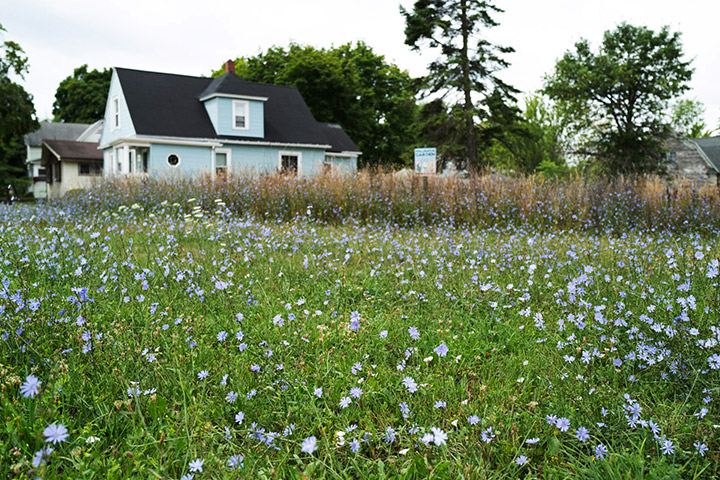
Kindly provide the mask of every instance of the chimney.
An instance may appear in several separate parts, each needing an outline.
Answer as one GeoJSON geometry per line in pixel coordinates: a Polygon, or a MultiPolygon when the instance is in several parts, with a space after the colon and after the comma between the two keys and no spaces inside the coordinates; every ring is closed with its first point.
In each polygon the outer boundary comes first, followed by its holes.
{"type": "Polygon", "coordinates": [[[235,65],[234,61],[230,60],[229,60],[225,62],[225,73],[235,73],[235,65]]]}

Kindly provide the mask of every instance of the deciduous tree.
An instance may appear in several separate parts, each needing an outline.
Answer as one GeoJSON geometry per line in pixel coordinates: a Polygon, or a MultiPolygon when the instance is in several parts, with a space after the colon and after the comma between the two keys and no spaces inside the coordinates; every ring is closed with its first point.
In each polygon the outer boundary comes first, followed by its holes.
{"type": "Polygon", "coordinates": [[[671,33],[668,27],[663,27],[659,32],[623,23],[614,30],[605,32],[602,43],[597,52],[593,52],[589,42],[584,39],[575,44],[575,51],[569,51],[558,61],[552,74],[546,77],[544,92],[554,100],[572,122],[573,130],[581,140],[575,150],[585,153],[597,160],[604,171],[614,173],[638,173],[658,171],[661,167],[662,141],[668,128],[664,120],[669,102],[687,90],[693,72],[688,61],[683,60],[683,52],[679,33],[671,33]]]}
{"type": "MultiPolygon", "coordinates": [[[[13,41],[5,40],[0,46],[0,190],[0,196],[4,197],[6,187],[12,183],[19,194],[22,190],[22,186],[27,179],[24,162],[25,154],[23,135],[39,128],[31,95],[20,85],[12,81],[10,75],[15,75],[22,78],[28,69],[28,60],[20,46],[13,41]]],[[[6,30],[0,24],[0,35],[6,30]]]]}
{"type": "MultiPolygon", "coordinates": [[[[237,74],[246,80],[266,83],[296,86],[313,114],[317,121],[339,123],[361,150],[360,166],[390,166],[400,162],[404,151],[408,149],[412,141],[411,131],[416,111],[414,83],[408,73],[389,63],[363,42],[325,49],[291,44],[288,48],[274,47],[254,57],[242,57],[235,60],[237,74]]],[[[213,75],[219,75],[224,71],[216,71],[213,75]]]]}
{"type": "Polygon", "coordinates": [[[112,69],[96,70],[89,71],[86,64],[74,69],[73,75],[62,80],[57,89],[53,106],[53,113],[55,120],[68,123],[92,123],[101,120],[104,116],[107,99],[112,73],[112,69]]]}

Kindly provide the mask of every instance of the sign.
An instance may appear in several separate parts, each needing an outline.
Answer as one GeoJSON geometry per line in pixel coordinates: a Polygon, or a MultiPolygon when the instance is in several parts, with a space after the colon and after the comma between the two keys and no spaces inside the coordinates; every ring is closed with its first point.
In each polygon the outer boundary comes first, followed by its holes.
{"type": "Polygon", "coordinates": [[[436,172],[436,148],[417,148],[414,150],[415,170],[416,173],[422,175],[434,175],[436,172]]]}

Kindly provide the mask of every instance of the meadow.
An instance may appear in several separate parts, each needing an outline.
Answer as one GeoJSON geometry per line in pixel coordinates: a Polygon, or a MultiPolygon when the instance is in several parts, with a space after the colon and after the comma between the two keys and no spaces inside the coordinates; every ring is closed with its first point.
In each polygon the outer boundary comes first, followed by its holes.
{"type": "Polygon", "coordinates": [[[720,420],[716,406],[720,392],[720,334],[718,280],[720,273],[720,202],[716,191],[646,179],[606,181],[478,178],[470,181],[431,180],[426,190],[420,182],[364,174],[356,178],[295,179],[275,176],[194,181],[114,182],[49,203],[0,205],[0,412],[5,420],[0,442],[0,477],[22,479],[161,478],[165,479],[246,478],[488,479],[493,478],[716,478],[720,473],[720,420]]]}

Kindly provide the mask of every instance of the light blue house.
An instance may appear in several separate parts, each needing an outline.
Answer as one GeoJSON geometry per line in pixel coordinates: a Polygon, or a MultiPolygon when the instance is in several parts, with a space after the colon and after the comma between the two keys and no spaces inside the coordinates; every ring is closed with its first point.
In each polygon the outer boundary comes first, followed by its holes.
{"type": "Polygon", "coordinates": [[[225,74],[215,79],[114,68],[105,113],[105,120],[99,145],[103,152],[105,175],[146,174],[150,176],[208,174],[214,176],[230,173],[272,173],[277,172],[309,176],[329,172],[356,173],[359,149],[338,125],[317,122],[296,88],[247,82],[235,75],[232,62],[227,62],[225,74]]]}

